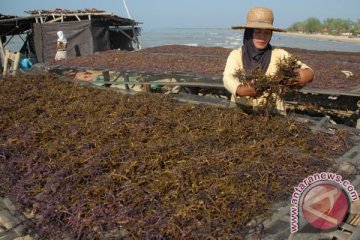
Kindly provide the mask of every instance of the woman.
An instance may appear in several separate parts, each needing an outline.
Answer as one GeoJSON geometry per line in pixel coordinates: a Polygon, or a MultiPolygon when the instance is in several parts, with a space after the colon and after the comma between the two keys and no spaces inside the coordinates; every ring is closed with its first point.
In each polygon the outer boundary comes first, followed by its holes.
{"type": "Polygon", "coordinates": [[[63,31],[58,31],[57,33],[58,37],[57,44],[56,48],[57,50],[55,58],[56,61],[64,59],[66,59],[67,55],[67,50],[66,52],[67,44],[67,40],[64,35],[63,31]]]}
{"type": "MultiPolygon", "coordinates": [[[[264,7],[256,7],[249,10],[247,18],[247,24],[233,27],[233,29],[245,29],[244,34],[243,45],[240,49],[234,50],[229,55],[224,72],[224,76],[223,79],[225,88],[232,94],[232,101],[235,101],[240,104],[254,107],[264,105],[264,96],[258,96],[252,84],[254,80],[242,85],[236,75],[236,71],[243,70],[248,73],[249,73],[253,70],[260,68],[265,75],[275,75],[279,61],[289,57],[289,53],[282,49],[274,48],[269,44],[272,36],[273,31],[286,32],[283,30],[273,26],[273,19],[274,21],[272,10],[264,7]]],[[[314,74],[310,67],[298,61],[300,67],[298,70],[299,76],[298,83],[300,86],[304,86],[313,80],[314,74]]],[[[276,105],[278,111],[285,112],[285,103],[279,99],[276,105]]]]}

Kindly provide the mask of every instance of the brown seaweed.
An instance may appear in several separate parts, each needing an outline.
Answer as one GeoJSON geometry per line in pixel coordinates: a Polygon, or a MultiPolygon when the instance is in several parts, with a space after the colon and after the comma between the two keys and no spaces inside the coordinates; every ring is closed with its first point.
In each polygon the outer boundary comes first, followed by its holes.
{"type": "Polygon", "coordinates": [[[346,136],[340,133],[334,136],[313,132],[305,125],[288,118],[273,116],[267,119],[261,116],[248,116],[238,109],[225,109],[209,106],[180,103],[161,95],[142,94],[129,96],[62,81],[50,75],[37,75],[1,80],[0,97],[0,169],[1,195],[12,195],[15,200],[36,214],[35,222],[43,239],[61,239],[65,233],[77,239],[145,239],[154,238],[173,239],[240,238],[246,234],[246,223],[267,211],[274,202],[288,199],[293,187],[306,176],[330,167],[335,157],[342,153],[351,145],[346,136]]]}

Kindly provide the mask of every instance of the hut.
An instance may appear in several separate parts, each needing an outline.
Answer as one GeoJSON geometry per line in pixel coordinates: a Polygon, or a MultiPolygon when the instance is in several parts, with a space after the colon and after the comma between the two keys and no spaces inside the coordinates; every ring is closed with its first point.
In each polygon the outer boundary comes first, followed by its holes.
{"type": "Polygon", "coordinates": [[[24,43],[20,50],[21,53],[35,57],[37,62],[45,62],[54,59],[56,52],[57,31],[63,31],[68,41],[68,45],[67,52],[68,56],[84,56],[93,54],[100,51],[104,51],[112,49],[131,50],[140,48],[138,37],[140,32],[139,22],[132,19],[117,16],[110,12],[94,9],[76,10],[57,9],[53,10],[35,10],[26,12],[28,16],[19,17],[0,14],[0,52],[3,63],[5,53],[4,49],[6,45],[14,36],[19,35],[24,43]]]}

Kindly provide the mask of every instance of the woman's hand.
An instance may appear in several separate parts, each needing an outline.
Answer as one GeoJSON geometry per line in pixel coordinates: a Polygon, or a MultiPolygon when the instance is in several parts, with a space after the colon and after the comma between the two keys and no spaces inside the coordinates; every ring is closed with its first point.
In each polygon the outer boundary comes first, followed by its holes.
{"type": "Polygon", "coordinates": [[[299,69],[297,70],[299,74],[299,78],[298,83],[300,86],[304,86],[308,83],[312,81],[314,77],[314,74],[312,70],[307,68],[305,69],[299,69]]]}
{"type": "Polygon", "coordinates": [[[243,85],[239,85],[237,88],[236,93],[237,96],[241,97],[245,96],[256,97],[257,95],[257,94],[253,86],[252,85],[253,81],[249,82],[251,83],[247,83],[243,85]]]}

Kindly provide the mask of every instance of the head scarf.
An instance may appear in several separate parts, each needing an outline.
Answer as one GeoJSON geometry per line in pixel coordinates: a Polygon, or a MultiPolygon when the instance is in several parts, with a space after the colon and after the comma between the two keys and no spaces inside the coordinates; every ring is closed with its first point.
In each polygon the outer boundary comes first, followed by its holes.
{"type": "Polygon", "coordinates": [[[253,43],[253,29],[247,28],[246,28],[244,32],[243,44],[242,49],[242,60],[244,68],[246,73],[251,73],[251,71],[259,68],[261,69],[263,73],[265,73],[269,65],[271,59],[271,55],[272,47],[269,42],[265,49],[257,49],[253,43]]]}
{"type": "Polygon", "coordinates": [[[67,43],[67,40],[64,35],[63,31],[59,31],[57,32],[58,38],[57,42],[58,41],[63,42],[63,43],[67,43]]]}

